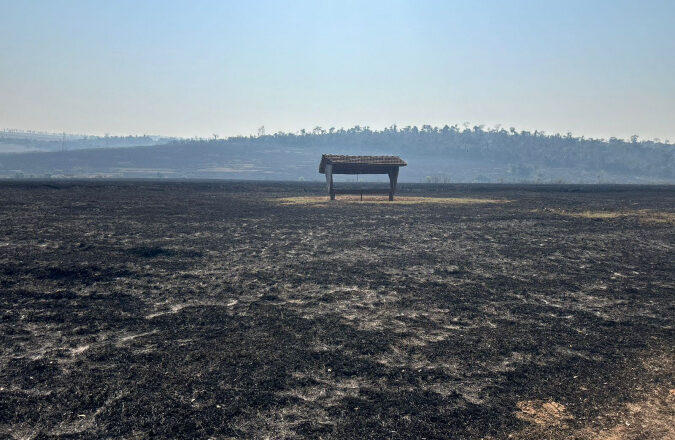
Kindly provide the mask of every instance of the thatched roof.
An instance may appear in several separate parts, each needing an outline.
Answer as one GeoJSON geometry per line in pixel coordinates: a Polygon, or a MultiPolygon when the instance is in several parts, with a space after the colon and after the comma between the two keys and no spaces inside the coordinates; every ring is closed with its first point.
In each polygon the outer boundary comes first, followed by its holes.
{"type": "Polygon", "coordinates": [[[325,173],[325,168],[327,164],[333,165],[334,173],[339,173],[343,172],[350,173],[362,173],[366,174],[380,172],[395,167],[405,166],[408,164],[397,156],[363,156],[335,155],[323,154],[321,160],[319,168],[319,173],[325,173]]]}

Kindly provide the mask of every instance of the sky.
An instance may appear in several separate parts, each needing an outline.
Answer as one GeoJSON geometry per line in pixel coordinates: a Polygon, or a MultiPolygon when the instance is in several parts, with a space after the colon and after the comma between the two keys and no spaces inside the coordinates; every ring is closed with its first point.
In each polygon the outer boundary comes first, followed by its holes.
{"type": "Polygon", "coordinates": [[[267,133],[359,125],[379,129],[387,126],[464,124],[508,127],[599,138],[639,136],[644,139],[675,140],[675,0],[452,1],[358,1],[92,0],[0,0],[0,128],[95,134],[156,134],[187,137],[250,135],[263,125],[267,133]]]}

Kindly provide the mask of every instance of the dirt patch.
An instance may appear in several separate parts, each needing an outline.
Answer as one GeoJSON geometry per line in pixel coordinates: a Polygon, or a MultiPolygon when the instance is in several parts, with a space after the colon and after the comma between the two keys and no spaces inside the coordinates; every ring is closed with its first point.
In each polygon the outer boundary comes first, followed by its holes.
{"type": "Polygon", "coordinates": [[[428,204],[441,204],[456,205],[479,204],[509,203],[509,200],[499,199],[456,197],[419,197],[397,196],[393,201],[389,201],[387,196],[365,196],[362,198],[357,195],[338,195],[333,202],[326,196],[300,197],[287,197],[269,200],[284,205],[320,205],[349,203],[364,204],[380,204],[403,205],[428,204]]]}
{"type": "Polygon", "coordinates": [[[566,410],[565,406],[559,403],[552,401],[547,401],[535,400],[533,401],[522,401],[517,403],[518,411],[516,415],[519,419],[545,427],[565,427],[567,421],[573,418],[566,410]]]}

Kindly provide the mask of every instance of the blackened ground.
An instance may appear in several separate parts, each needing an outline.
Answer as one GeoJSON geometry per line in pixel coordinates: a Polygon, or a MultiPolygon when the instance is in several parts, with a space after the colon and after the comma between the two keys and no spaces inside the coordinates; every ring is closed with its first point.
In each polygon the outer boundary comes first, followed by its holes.
{"type": "Polygon", "coordinates": [[[674,401],[675,231],[675,187],[402,185],[402,195],[509,200],[505,203],[433,204],[279,204],[274,198],[323,194],[319,184],[184,182],[52,182],[0,183],[0,436],[23,438],[161,437],[172,438],[542,438],[666,438],[673,435],[674,401]]]}

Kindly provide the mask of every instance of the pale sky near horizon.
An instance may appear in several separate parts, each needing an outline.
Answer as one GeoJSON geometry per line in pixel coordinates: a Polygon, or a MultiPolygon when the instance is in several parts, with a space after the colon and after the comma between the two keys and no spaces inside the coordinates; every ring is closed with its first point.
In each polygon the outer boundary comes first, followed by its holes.
{"type": "Polygon", "coordinates": [[[451,1],[228,1],[206,0],[180,1],[66,1],[0,0],[0,128],[95,134],[157,134],[177,136],[250,135],[263,125],[268,133],[321,127],[435,125],[471,123],[599,137],[675,139],[675,0],[451,1]]]}

